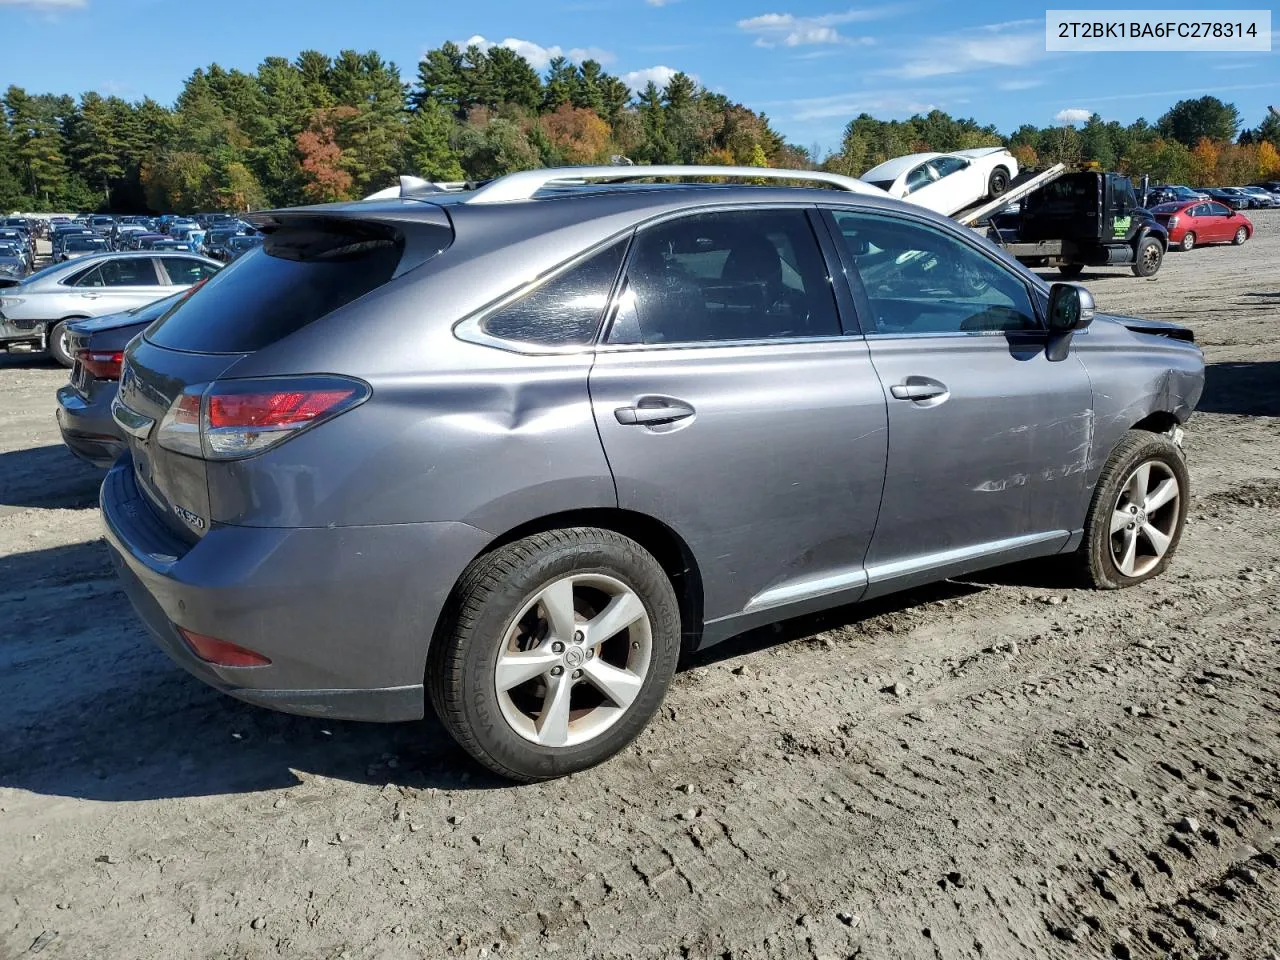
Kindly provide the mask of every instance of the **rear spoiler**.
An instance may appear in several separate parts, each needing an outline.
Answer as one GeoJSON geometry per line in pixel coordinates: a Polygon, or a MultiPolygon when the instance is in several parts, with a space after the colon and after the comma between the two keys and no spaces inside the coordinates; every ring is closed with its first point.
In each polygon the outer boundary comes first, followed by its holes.
{"type": "Polygon", "coordinates": [[[363,201],[262,211],[246,215],[243,219],[266,235],[265,246],[270,250],[272,235],[287,229],[322,231],[327,229],[348,233],[367,227],[371,235],[394,236],[404,249],[394,276],[398,276],[420,265],[438,254],[452,244],[454,236],[453,224],[445,208],[440,205],[415,201],[393,199],[381,201],[363,201]]]}

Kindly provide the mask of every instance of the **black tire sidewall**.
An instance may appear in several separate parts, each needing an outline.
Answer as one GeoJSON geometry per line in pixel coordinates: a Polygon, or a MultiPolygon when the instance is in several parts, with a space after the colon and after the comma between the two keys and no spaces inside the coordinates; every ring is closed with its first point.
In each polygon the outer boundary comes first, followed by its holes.
{"type": "Polygon", "coordinates": [[[1176,553],[1185,527],[1190,499],[1190,477],[1182,451],[1166,435],[1134,430],[1118,445],[1102,471],[1086,521],[1084,549],[1086,553],[1091,578],[1096,586],[1106,589],[1119,589],[1137,585],[1163,574],[1176,553]],[[1180,484],[1178,520],[1169,548],[1156,566],[1150,572],[1138,577],[1127,577],[1116,567],[1110,553],[1110,517],[1125,480],[1141,462],[1158,460],[1168,466],[1180,484]]]}
{"type": "Polygon", "coordinates": [[[1063,264],[1058,267],[1060,273],[1063,277],[1070,278],[1079,277],[1084,272],[1084,264],[1063,264]]]}
{"type": "Polygon", "coordinates": [[[620,751],[642,731],[659,706],[669,686],[679,658],[681,635],[679,607],[673,588],[658,562],[637,544],[621,536],[585,529],[571,531],[573,539],[539,551],[508,578],[495,584],[478,583],[472,601],[478,605],[478,613],[462,630],[452,631],[440,640],[460,658],[460,669],[431,683],[438,711],[461,745],[489,768],[514,779],[533,781],[561,776],[596,765],[620,751]],[[528,741],[511,728],[502,714],[493,680],[501,640],[516,615],[538,591],[552,581],[568,574],[600,573],[615,578],[630,587],[643,602],[650,618],[653,646],[648,676],[628,712],[602,735],[585,744],[564,748],[548,748],[528,741]]]}
{"type": "Polygon", "coordinates": [[[1159,241],[1152,237],[1145,237],[1139,244],[1136,251],[1133,273],[1137,276],[1142,277],[1154,276],[1160,269],[1163,253],[1160,249],[1159,241]],[[1156,260],[1154,266],[1148,271],[1145,263],[1144,251],[1154,245],[1157,252],[1156,260]]]}
{"type": "Polygon", "coordinates": [[[992,172],[989,178],[988,185],[989,196],[993,198],[1001,196],[1008,191],[1010,181],[1009,174],[1002,168],[998,168],[992,172]],[[1002,187],[996,188],[1002,184],[1002,187]]]}

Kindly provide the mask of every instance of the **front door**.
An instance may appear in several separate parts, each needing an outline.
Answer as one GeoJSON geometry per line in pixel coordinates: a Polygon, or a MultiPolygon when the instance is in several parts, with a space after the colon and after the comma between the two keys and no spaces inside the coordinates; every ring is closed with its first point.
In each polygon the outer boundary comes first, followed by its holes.
{"type": "Polygon", "coordinates": [[[879,507],[886,452],[886,402],[862,338],[843,334],[830,277],[817,241],[812,208],[788,207],[694,214],[640,230],[634,240],[616,309],[589,377],[596,424],[616,483],[619,506],[662,520],[686,543],[701,571],[708,639],[724,636],[785,607],[795,613],[819,596],[856,600],[866,586],[863,565],[879,507]]]}
{"type": "Polygon", "coordinates": [[[993,556],[1004,560],[1057,551],[1083,523],[1080,504],[1093,427],[1092,393],[1086,370],[1074,355],[1053,363],[1045,355],[1046,337],[1030,279],[973,242],[939,226],[904,216],[833,210],[831,223],[842,245],[873,363],[888,394],[889,450],[883,501],[867,564],[873,594],[981,565],[993,556]]]}

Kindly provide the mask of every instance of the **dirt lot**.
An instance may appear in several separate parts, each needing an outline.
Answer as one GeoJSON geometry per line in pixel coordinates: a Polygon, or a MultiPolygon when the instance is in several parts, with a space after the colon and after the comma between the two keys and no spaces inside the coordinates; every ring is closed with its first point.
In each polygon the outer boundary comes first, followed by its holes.
{"type": "Polygon", "coordinates": [[[634,747],[603,768],[560,782],[512,789],[478,772],[432,722],[391,728],[271,715],[211,692],[171,664],[144,638],[111,574],[94,505],[98,476],[61,449],[51,407],[63,371],[23,358],[0,359],[0,917],[0,958],[226,957],[854,957],[1280,957],[1280,391],[1280,212],[1258,215],[1259,235],[1247,245],[1173,254],[1150,282],[1116,270],[1085,275],[1102,308],[1174,320],[1194,327],[1211,363],[1206,396],[1186,435],[1196,492],[1181,553],[1167,577],[1132,592],[1100,594],[1070,587],[1053,564],[1016,567],[741,637],[679,675],[662,715],[634,747]]]}

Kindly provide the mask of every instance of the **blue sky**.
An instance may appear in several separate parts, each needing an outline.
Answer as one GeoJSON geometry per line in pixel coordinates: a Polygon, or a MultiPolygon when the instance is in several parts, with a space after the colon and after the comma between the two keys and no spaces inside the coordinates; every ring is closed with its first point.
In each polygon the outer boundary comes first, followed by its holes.
{"type": "Polygon", "coordinates": [[[1009,0],[919,0],[850,6],[837,0],[511,0],[465,3],[398,0],[101,0],[0,0],[0,88],[14,82],[31,90],[78,94],[89,89],[170,103],[193,68],[213,62],[250,71],[267,55],[295,56],[300,50],[377,49],[411,79],[423,52],[447,40],[464,42],[474,37],[515,47],[539,67],[556,51],[577,59],[591,55],[635,85],[683,69],[712,89],[767,113],[780,131],[797,144],[834,147],[846,122],[862,110],[884,118],[900,118],[935,107],[1010,131],[1025,121],[1042,125],[1097,113],[1126,123],[1140,116],[1153,120],[1179,98],[1211,93],[1237,104],[1247,125],[1260,123],[1269,101],[1280,105],[1280,60],[1271,53],[1045,53],[1042,9],[1009,0]]]}

